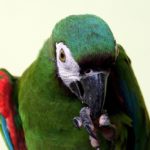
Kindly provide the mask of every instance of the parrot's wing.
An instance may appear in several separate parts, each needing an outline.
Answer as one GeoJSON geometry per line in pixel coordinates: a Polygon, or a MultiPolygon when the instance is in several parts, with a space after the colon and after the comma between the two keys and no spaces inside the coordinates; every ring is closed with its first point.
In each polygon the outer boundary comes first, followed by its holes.
{"type": "Polygon", "coordinates": [[[4,69],[0,69],[0,126],[1,130],[0,130],[8,147],[9,150],[22,150],[26,149],[24,143],[24,138],[22,135],[22,131],[17,127],[18,123],[18,119],[17,108],[15,103],[13,100],[15,91],[14,93],[15,80],[17,80],[12,76],[5,70],[4,69]]]}
{"type": "Polygon", "coordinates": [[[13,146],[12,141],[10,137],[9,127],[8,126],[6,122],[6,119],[9,118],[10,114],[10,107],[9,109],[10,105],[10,100],[12,89],[12,85],[11,85],[9,77],[6,72],[2,69],[0,71],[0,119],[1,131],[5,141],[7,145],[10,150],[13,150],[13,146]]]}
{"type": "Polygon", "coordinates": [[[131,62],[124,50],[119,44],[118,46],[119,54],[117,60],[116,59],[115,69],[116,83],[118,87],[119,94],[119,98],[120,96],[121,98],[120,104],[121,102],[124,109],[123,110],[127,116],[129,116],[132,122],[132,130],[131,130],[128,132],[130,136],[130,141],[131,139],[133,140],[129,142],[131,146],[131,142],[135,150],[141,150],[150,149],[150,123],[148,113],[146,109],[143,97],[141,93],[140,89],[133,71],[131,66],[131,62]]]}

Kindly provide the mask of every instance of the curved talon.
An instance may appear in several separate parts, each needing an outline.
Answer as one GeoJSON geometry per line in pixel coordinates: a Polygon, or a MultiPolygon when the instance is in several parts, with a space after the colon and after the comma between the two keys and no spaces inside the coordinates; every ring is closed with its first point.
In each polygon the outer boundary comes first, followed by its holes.
{"type": "Polygon", "coordinates": [[[86,125],[84,126],[87,131],[88,132],[90,136],[96,140],[97,140],[97,136],[96,135],[93,131],[89,125],[86,125]]]}
{"type": "Polygon", "coordinates": [[[99,124],[100,128],[102,126],[110,126],[111,125],[110,120],[107,113],[103,114],[102,114],[99,119],[99,124]]]}
{"type": "Polygon", "coordinates": [[[76,128],[81,128],[82,126],[82,121],[80,117],[74,117],[73,120],[73,122],[76,128]]]}
{"type": "Polygon", "coordinates": [[[94,138],[90,136],[89,137],[91,144],[91,146],[97,150],[100,150],[100,146],[98,140],[97,140],[94,138]]]}

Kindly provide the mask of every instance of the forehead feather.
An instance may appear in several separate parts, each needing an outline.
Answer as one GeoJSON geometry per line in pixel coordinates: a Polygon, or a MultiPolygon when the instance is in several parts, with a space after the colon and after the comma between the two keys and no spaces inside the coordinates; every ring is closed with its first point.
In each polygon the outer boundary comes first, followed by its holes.
{"type": "Polygon", "coordinates": [[[77,58],[82,55],[86,54],[99,53],[109,53],[113,55],[115,54],[115,41],[112,33],[108,25],[100,18],[93,15],[73,15],[75,16],[70,16],[64,19],[57,23],[52,33],[52,37],[54,42],[56,43],[58,42],[62,42],[67,45],[67,46],[72,52],[75,58],[77,58]]]}

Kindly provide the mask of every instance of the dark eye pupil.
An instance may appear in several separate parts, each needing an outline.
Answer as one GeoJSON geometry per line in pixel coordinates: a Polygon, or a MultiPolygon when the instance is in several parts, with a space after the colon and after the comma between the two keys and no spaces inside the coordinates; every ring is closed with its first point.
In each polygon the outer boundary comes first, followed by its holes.
{"type": "Polygon", "coordinates": [[[64,53],[61,53],[60,56],[63,60],[65,57],[64,53]]]}
{"type": "Polygon", "coordinates": [[[63,62],[65,62],[66,61],[66,57],[64,52],[63,49],[61,49],[59,59],[63,62]]]}

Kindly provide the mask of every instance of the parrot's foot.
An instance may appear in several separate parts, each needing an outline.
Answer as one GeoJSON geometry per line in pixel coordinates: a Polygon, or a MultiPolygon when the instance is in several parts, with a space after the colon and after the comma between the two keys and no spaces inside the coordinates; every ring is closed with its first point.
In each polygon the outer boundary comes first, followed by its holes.
{"type": "Polygon", "coordinates": [[[99,126],[101,130],[102,134],[104,137],[106,139],[110,141],[111,141],[115,138],[116,134],[116,128],[114,124],[111,124],[109,117],[107,113],[103,113],[99,118],[99,126]]]}
{"type": "Polygon", "coordinates": [[[94,126],[90,115],[90,111],[89,107],[83,107],[80,111],[80,115],[76,117],[75,116],[73,120],[75,127],[79,128],[84,127],[87,131],[91,137],[92,137],[96,140],[97,140],[97,136],[94,130],[94,126]]]}
{"type": "Polygon", "coordinates": [[[91,117],[91,112],[89,107],[83,107],[80,111],[79,116],[77,116],[73,118],[73,122],[75,126],[75,127],[79,128],[84,127],[86,130],[88,132],[91,145],[91,146],[97,150],[100,150],[100,147],[96,131],[96,126],[97,128],[99,123],[99,128],[104,138],[110,141],[112,141],[115,137],[116,133],[116,129],[115,125],[111,124],[108,114],[106,112],[102,113],[102,114],[97,121],[97,125],[93,123],[93,121],[91,117]]]}

